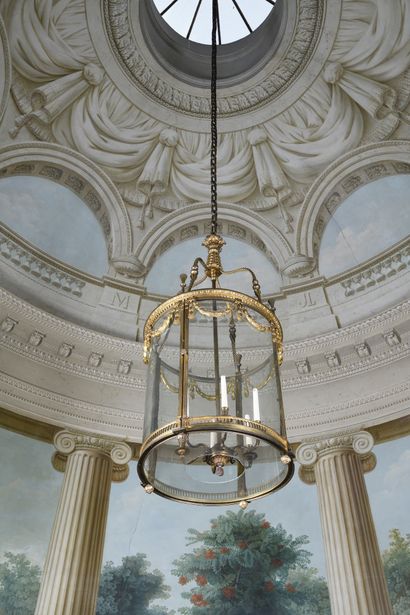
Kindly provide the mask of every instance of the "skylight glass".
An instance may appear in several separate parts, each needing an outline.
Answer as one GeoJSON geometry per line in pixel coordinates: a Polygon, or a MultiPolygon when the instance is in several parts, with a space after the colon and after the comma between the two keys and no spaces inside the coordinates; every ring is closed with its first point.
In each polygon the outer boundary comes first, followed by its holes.
{"type": "MultiPolygon", "coordinates": [[[[212,0],[154,0],[155,5],[165,20],[176,32],[192,41],[205,44],[211,44],[212,14],[212,0]]],[[[220,44],[226,44],[240,39],[248,35],[263,23],[273,8],[276,0],[219,0],[219,24],[220,28],[217,39],[220,44]]]]}

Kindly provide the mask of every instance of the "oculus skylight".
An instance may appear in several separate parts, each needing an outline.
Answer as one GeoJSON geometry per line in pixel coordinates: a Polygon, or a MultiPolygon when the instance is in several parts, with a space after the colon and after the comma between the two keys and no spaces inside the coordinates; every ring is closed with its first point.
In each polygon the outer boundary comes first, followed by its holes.
{"type": "MultiPolygon", "coordinates": [[[[157,9],[169,26],[188,40],[204,44],[210,44],[211,18],[212,0],[154,0],[157,9]]],[[[220,44],[226,44],[240,39],[251,33],[263,23],[275,5],[275,0],[226,0],[219,0],[219,26],[216,40],[220,44]]]]}

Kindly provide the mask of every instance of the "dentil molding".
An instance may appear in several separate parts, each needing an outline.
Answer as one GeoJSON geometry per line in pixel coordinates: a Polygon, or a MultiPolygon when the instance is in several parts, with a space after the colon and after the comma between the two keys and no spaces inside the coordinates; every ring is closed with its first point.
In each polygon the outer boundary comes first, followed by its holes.
{"type": "MultiPolygon", "coordinates": [[[[140,441],[142,428],[146,371],[142,363],[142,344],[95,332],[65,321],[34,307],[2,290],[0,295],[3,300],[0,317],[2,353],[6,359],[7,369],[0,379],[0,401],[5,408],[56,425],[69,425],[71,429],[83,429],[114,436],[126,435],[133,441],[140,441]]],[[[282,376],[289,434],[292,440],[300,440],[305,436],[331,431],[349,424],[374,425],[384,421],[405,416],[410,404],[410,385],[404,376],[408,373],[409,352],[403,317],[410,309],[410,300],[383,315],[389,326],[383,327],[383,318],[373,318],[363,322],[362,336],[366,338],[365,327],[378,332],[377,344],[371,339],[369,347],[372,351],[369,357],[361,360],[355,348],[360,330],[360,322],[351,329],[352,352],[348,361],[352,371],[346,370],[346,357],[341,365],[335,365],[334,356],[338,355],[338,333],[343,346],[348,338],[343,330],[332,333],[332,351],[324,351],[324,362],[328,367],[317,380],[306,381],[306,377],[313,377],[317,371],[314,357],[310,356],[309,361],[314,366],[310,373],[291,376],[296,369],[289,357],[283,368],[282,376]],[[335,378],[335,372],[344,367],[343,377],[335,378]],[[290,386],[289,378],[301,378],[290,386]],[[360,373],[360,392],[357,388],[357,377],[360,373]],[[381,353],[379,346],[388,349],[381,353]],[[393,324],[388,320],[397,317],[393,324]]],[[[327,335],[315,339],[313,347],[329,348],[329,340],[327,335]]],[[[196,351],[195,361],[206,362],[209,358],[196,351]]],[[[296,363],[302,359],[293,358],[296,363]]]]}

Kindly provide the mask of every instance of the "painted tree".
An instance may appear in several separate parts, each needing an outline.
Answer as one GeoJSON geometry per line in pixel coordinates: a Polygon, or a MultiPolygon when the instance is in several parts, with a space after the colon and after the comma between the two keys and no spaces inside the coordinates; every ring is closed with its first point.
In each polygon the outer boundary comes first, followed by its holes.
{"type": "Polygon", "coordinates": [[[331,615],[330,600],[327,584],[324,578],[318,575],[318,571],[314,568],[298,568],[289,570],[288,582],[294,586],[295,590],[299,597],[299,602],[292,607],[293,609],[291,612],[295,615],[331,615]]]}
{"type": "Polygon", "coordinates": [[[121,565],[116,566],[111,562],[107,562],[104,566],[101,577],[96,615],[166,615],[170,612],[164,607],[151,605],[154,600],[168,598],[170,589],[164,582],[164,575],[158,570],[149,571],[150,566],[145,554],[137,554],[133,556],[123,557],[121,565]]]}
{"type": "Polygon", "coordinates": [[[390,596],[392,603],[395,615],[410,615],[410,534],[403,536],[398,529],[392,529],[389,534],[390,538],[390,543],[388,549],[384,551],[383,556],[384,568],[390,596]]]}
{"type": "Polygon", "coordinates": [[[294,538],[286,532],[281,525],[274,527],[262,515],[252,511],[248,512],[240,511],[236,513],[229,512],[212,520],[210,529],[202,532],[192,529],[188,530],[187,545],[196,545],[190,553],[186,553],[174,562],[175,568],[172,572],[179,577],[180,586],[190,585],[190,589],[181,595],[191,603],[189,607],[184,607],[179,611],[187,615],[195,614],[242,615],[270,615],[277,613],[288,615],[300,612],[300,606],[307,602],[306,593],[298,579],[299,587],[289,579],[291,570],[297,567],[307,567],[311,555],[302,547],[308,542],[305,536],[294,538]]]}
{"type": "Polygon", "coordinates": [[[40,577],[41,571],[39,567],[31,562],[24,554],[14,554],[7,551],[4,555],[4,560],[0,565],[0,615],[33,615],[40,585],[40,577]]]}

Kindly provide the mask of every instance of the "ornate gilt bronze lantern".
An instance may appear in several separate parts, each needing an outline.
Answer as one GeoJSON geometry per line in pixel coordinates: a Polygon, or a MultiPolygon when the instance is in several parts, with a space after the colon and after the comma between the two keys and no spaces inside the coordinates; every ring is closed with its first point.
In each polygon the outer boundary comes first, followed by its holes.
{"type": "Polygon", "coordinates": [[[224,272],[221,261],[221,251],[225,242],[217,232],[216,162],[217,135],[216,126],[216,56],[217,0],[213,0],[211,111],[211,197],[212,209],[211,234],[202,242],[209,252],[206,262],[199,257],[194,260],[189,277],[181,273],[181,292],[158,306],[148,317],[144,330],[144,359],[148,366],[144,435],[138,466],[138,473],[144,489],[174,500],[199,504],[230,504],[236,502],[245,507],[248,501],[269,494],[286,484],[294,474],[293,457],[286,435],[279,370],[282,359],[282,330],[273,306],[263,303],[259,282],[254,273],[246,267],[224,272]],[[221,284],[222,276],[239,272],[249,272],[252,282],[253,296],[224,288],[221,284]],[[201,287],[208,280],[209,288],[201,287]],[[204,275],[198,275],[201,266],[204,275]]]}

